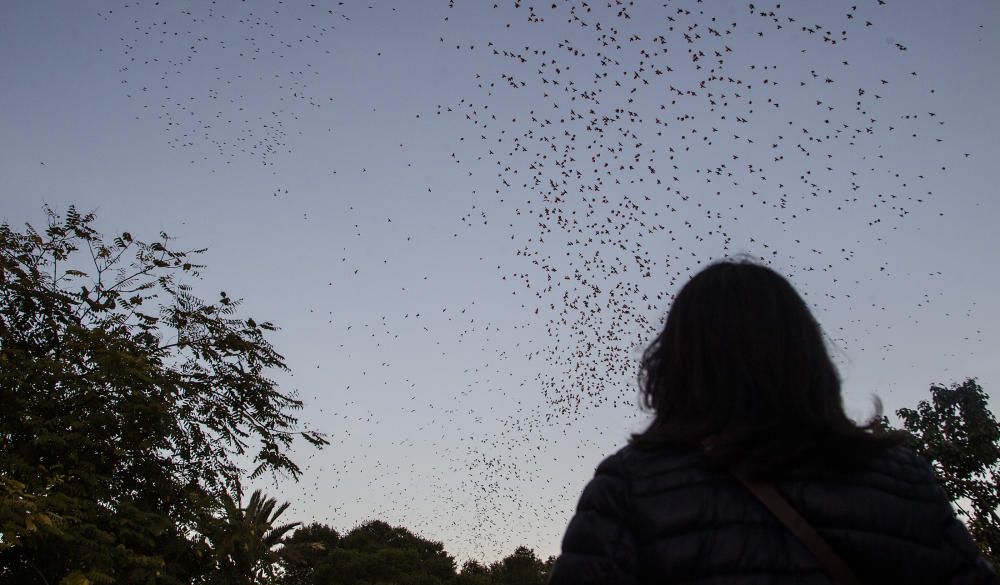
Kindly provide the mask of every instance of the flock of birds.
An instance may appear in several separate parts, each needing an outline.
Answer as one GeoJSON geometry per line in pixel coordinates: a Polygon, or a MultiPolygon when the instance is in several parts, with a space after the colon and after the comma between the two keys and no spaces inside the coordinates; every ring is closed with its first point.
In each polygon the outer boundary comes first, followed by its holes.
{"type": "MultiPolygon", "coordinates": [[[[337,441],[367,432],[366,441],[378,441],[379,422],[392,409],[413,426],[392,448],[437,453],[442,465],[428,467],[417,458],[401,465],[336,447],[305,455],[304,497],[327,501],[331,490],[354,474],[366,483],[353,501],[334,502],[326,513],[352,515],[367,505],[369,513],[462,541],[470,555],[497,555],[532,537],[554,542],[595,455],[619,442],[593,414],[615,408],[622,419],[637,421],[635,371],[638,352],[659,328],[673,291],[695,270],[713,258],[748,250],[822,292],[808,297],[816,306],[852,306],[845,272],[887,282],[895,267],[879,260],[879,247],[917,214],[939,214],[929,181],[963,156],[941,138],[946,116],[931,109],[935,96],[908,59],[907,42],[888,38],[884,0],[857,0],[851,3],[711,2],[700,0],[569,0],[477,2],[450,0],[426,9],[441,12],[441,32],[427,31],[441,48],[491,64],[468,80],[465,93],[413,116],[460,131],[461,138],[445,156],[473,177],[477,188],[459,219],[466,232],[502,232],[508,268],[497,267],[494,287],[518,297],[516,314],[501,324],[482,318],[483,302],[390,316],[355,316],[349,327],[380,344],[399,336],[398,323],[444,315],[421,326],[427,340],[442,333],[432,325],[447,318],[460,342],[489,348],[482,363],[469,365],[450,400],[436,404],[424,398],[418,383],[393,370],[390,350],[370,380],[406,389],[409,398],[388,408],[356,397],[317,417],[337,441]],[[548,452],[548,441],[571,442],[579,454],[574,477],[552,474],[563,458],[548,452]],[[860,46],[873,48],[897,67],[877,70],[857,62],[860,46]],[[905,158],[918,145],[942,164],[916,171],[905,158]],[[496,345],[503,332],[518,329],[536,336],[522,347],[496,345]],[[531,361],[534,374],[526,381],[511,377],[510,370],[531,361]],[[830,242],[809,235],[826,232],[832,224],[846,235],[830,242]],[[875,265],[859,272],[850,267],[859,259],[875,265]]],[[[250,159],[280,174],[280,155],[295,150],[291,122],[323,110],[339,99],[315,90],[338,31],[353,25],[359,11],[381,10],[379,19],[402,18],[382,2],[210,1],[179,10],[172,2],[143,0],[101,14],[121,27],[123,88],[161,126],[170,147],[191,152],[193,161],[216,167],[250,159]],[[200,96],[179,95],[170,88],[196,83],[205,91],[200,96]],[[277,102],[254,99],[261,84],[277,90],[277,102]]],[[[417,189],[433,203],[430,185],[417,189]]]]}

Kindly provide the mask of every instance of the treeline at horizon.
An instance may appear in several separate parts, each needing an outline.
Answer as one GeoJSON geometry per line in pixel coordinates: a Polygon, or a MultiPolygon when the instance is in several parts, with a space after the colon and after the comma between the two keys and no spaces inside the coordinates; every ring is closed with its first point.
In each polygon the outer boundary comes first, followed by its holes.
{"type": "Polygon", "coordinates": [[[343,534],[325,524],[313,523],[298,527],[283,543],[275,583],[282,585],[332,584],[357,585],[388,583],[403,585],[540,585],[544,584],[555,559],[553,555],[542,561],[530,547],[519,546],[510,555],[489,564],[469,558],[460,564],[445,550],[442,543],[425,539],[404,527],[391,525],[381,520],[370,520],[343,534]]]}

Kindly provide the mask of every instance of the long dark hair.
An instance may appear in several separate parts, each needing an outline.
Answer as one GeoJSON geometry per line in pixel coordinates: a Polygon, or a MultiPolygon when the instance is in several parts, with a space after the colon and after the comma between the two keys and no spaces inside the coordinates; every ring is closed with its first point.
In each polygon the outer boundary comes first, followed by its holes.
{"type": "Polygon", "coordinates": [[[680,445],[704,448],[710,463],[737,468],[750,475],[773,475],[814,465],[825,468],[855,465],[887,447],[901,442],[901,436],[875,431],[875,422],[858,426],[844,413],[839,375],[829,355],[820,326],[794,287],[775,271],[745,258],[716,262],[695,275],[676,295],[662,331],[643,354],[639,377],[644,406],[655,411],[655,420],[646,431],[633,435],[633,444],[644,446],[680,445]]]}

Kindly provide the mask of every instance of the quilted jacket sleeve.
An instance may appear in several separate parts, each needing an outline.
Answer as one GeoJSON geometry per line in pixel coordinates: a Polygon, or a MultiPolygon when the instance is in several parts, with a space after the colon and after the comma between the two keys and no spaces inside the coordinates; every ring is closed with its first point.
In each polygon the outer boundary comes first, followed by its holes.
{"type": "Polygon", "coordinates": [[[1000,579],[995,572],[993,567],[982,555],[965,526],[958,518],[953,516],[943,532],[946,540],[953,549],[963,556],[966,562],[955,576],[949,581],[949,585],[1000,585],[1000,579]]]}
{"type": "Polygon", "coordinates": [[[940,491],[942,507],[947,509],[947,519],[943,528],[942,533],[947,546],[953,550],[963,561],[957,574],[949,581],[949,585],[1000,585],[1000,578],[996,573],[994,567],[987,561],[973,539],[967,527],[955,514],[942,491],[940,491]]]}
{"type": "Polygon", "coordinates": [[[923,458],[911,453],[910,457],[922,474],[924,481],[934,486],[933,490],[937,500],[936,505],[941,523],[940,533],[945,547],[959,560],[955,564],[956,571],[948,581],[948,585],[1000,585],[1000,580],[994,568],[984,556],[965,525],[958,517],[945,492],[936,480],[933,469],[923,458]]]}
{"type": "Polygon", "coordinates": [[[550,585],[586,585],[591,584],[614,585],[634,585],[636,581],[636,546],[628,524],[629,494],[628,482],[617,454],[603,461],[597,468],[595,476],[585,488],[562,541],[562,553],[555,563],[549,580],[550,585]]]}

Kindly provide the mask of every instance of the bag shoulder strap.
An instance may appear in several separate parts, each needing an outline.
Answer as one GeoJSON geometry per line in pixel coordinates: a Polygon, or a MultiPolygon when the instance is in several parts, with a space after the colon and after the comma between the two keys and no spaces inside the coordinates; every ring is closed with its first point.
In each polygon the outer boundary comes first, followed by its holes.
{"type": "Polygon", "coordinates": [[[816,558],[820,561],[835,580],[842,585],[863,585],[860,580],[840,557],[802,516],[798,513],[776,489],[770,484],[748,479],[741,474],[733,472],[736,478],[796,536],[800,539],[816,558]]]}

